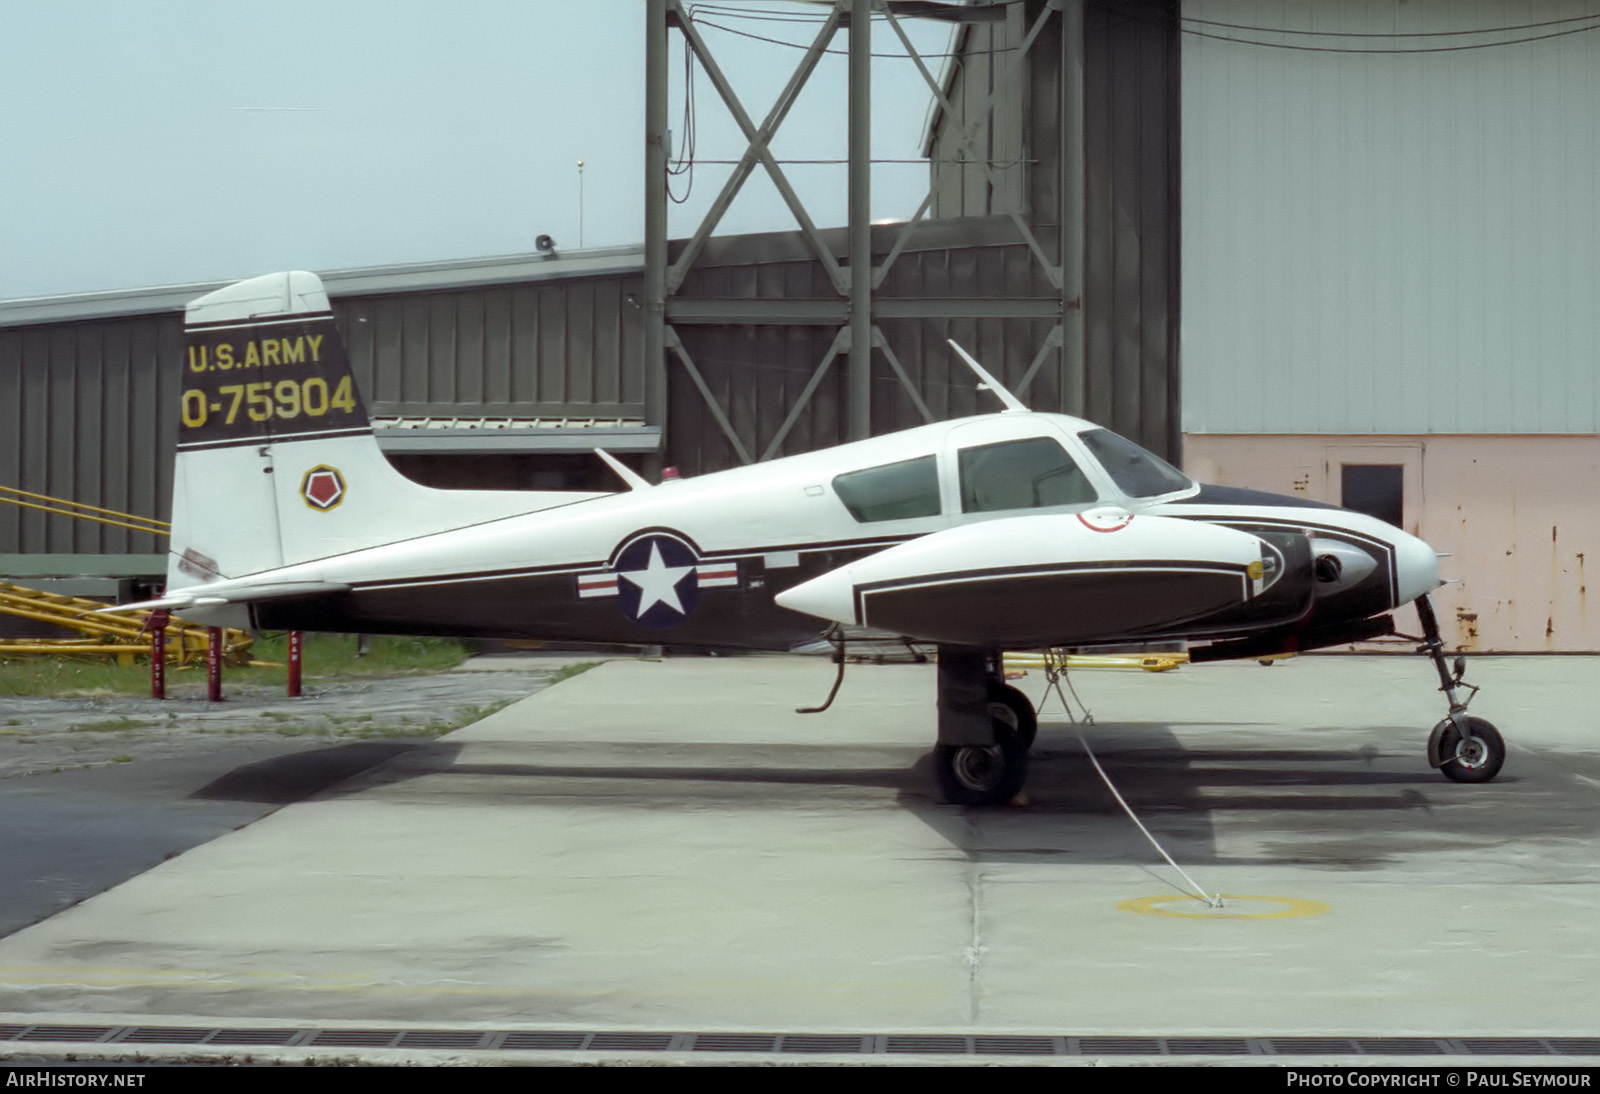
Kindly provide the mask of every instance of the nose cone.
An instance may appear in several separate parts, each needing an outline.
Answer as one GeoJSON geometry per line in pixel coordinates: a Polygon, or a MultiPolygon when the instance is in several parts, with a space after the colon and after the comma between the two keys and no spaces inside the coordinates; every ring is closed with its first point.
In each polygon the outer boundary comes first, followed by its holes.
{"type": "Polygon", "coordinates": [[[856,612],[854,583],[848,572],[848,566],[827,573],[777,594],[774,599],[777,604],[786,609],[849,625],[859,623],[856,612]]]}
{"type": "Polygon", "coordinates": [[[1398,606],[1411,602],[1434,591],[1443,583],[1439,575],[1438,556],[1431,546],[1415,537],[1400,532],[1395,541],[1398,594],[1398,606]]]}

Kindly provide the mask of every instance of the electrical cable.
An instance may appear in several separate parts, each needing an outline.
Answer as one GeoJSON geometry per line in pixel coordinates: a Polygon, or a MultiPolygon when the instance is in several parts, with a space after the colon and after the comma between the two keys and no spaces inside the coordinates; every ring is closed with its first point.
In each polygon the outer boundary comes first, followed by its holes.
{"type": "Polygon", "coordinates": [[[667,165],[667,197],[675,204],[685,204],[691,196],[694,182],[693,169],[696,161],[694,156],[696,137],[694,61],[694,50],[686,36],[683,43],[684,55],[684,78],[683,141],[675,164],[670,161],[667,165]],[[673,192],[672,178],[680,175],[685,177],[685,187],[681,196],[673,192]]]}
{"type": "Polygon", "coordinates": [[[1524,30],[1600,19],[1600,11],[1581,15],[1516,25],[1452,31],[1375,32],[1318,31],[1277,27],[1266,27],[1229,23],[1189,16],[1180,16],[1183,22],[1192,23],[1254,33],[1359,38],[1425,38],[1485,34],[1524,30]]]}
{"type": "Polygon", "coordinates": [[[1574,35],[1600,29],[1600,21],[1587,26],[1512,39],[1466,45],[1380,49],[1373,49],[1300,45],[1289,43],[1260,41],[1185,29],[1181,32],[1196,37],[1269,48],[1354,55],[1391,55],[1460,52],[1506,46],[1574,35]]]}

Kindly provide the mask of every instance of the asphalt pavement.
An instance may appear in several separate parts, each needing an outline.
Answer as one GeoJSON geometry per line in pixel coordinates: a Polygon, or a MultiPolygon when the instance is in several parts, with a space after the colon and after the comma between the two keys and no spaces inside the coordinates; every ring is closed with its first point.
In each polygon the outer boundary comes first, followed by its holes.
{"type": "MultiPolygon", "coordinates": [[[[1498,724],[1512,748],[1504,773],[1487,786],[1452,784],[1427,767],[1422,745],[1443,709],[1429,665],[1418,657],[1327,657],[1074,676],[1094,724],[1070,723],[1054,697],[1044,710],[1025,804],[968,810],[939,803],[932,782],[933,671],[926,665],[853,666],[832,711],[797,715],[826,692],[832,667],[814,657],[695,658],[607,663],[445,737],[374,757],[378,765],[252,822],[242,794],[192,799],[230,830],[0,942],[0,1050],[16,1057],[70,1044],[84,1055],[235,1056],[240,1052],[423,1062],[881,1060],[1032,1061],[1371,1062],[1413,1052],[1438,1062],[1600,1063],[1596,896],[1600,894],[1600,727],[1593,709],[1600,660],[1570,657],[1474,659],[1471,679],[1485,686],[1472,711],[1498,724]],[[1178,866],[1177,872],[1132,824],[1088,760],[1086,748],[1178,866]],[[1223,905],[1212,909],[1190,892],[1185,873],[1223,905]]],[[[1045,682],[1037,670],[1018,684],[1037,700],[1045,682]]]]}

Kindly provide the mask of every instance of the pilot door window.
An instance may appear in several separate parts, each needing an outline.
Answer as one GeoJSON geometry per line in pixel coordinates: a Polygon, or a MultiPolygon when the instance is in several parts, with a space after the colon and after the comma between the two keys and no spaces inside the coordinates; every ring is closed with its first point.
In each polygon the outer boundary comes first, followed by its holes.
{"type": "Polygon", "coordinates": [[[972,513],[1061,506],[1094,502],[1097,498],[1096,492],[1076,464],[1058,442],[1050,438],[1040,437],[965,448],[958,453],[962,511],[972,513]]]}
{"type": "Polygon", "coordinates": [[[862,523],[938,516],[941,510],[935,456],[930,456],[841,474],[833,479],[834,490],[854,518],[862,523]]]}

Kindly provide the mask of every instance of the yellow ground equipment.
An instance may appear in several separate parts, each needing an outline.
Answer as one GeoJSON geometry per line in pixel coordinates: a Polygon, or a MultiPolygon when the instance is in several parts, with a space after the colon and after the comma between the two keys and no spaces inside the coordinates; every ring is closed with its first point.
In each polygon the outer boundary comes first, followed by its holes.
{"type": "Polygon", "coordinates": [[[0,484],[0,502],[53,515],[85,520],[165,537],[170,531],[170,524],[160,520],[35,493],[0,484]]]}
{"type": "MultiPolygon", "coordinates": [[[[0,640],[0,658],[19,655],[83,656],[112,656],[125,665],[151,653],[151,638],[147,623],[150,612],[91,614],[107,607],[98,601],[50,593],[0,581],[0,613],[77,632],[80,638],[0,640]]],[[[166,661],[175,664],[204,663],[208,641],[208,628],[171,617],[166,626],[166,661]]],[[[226,630],[223,643],[224,658],[232,664],[247,665],[252,638],[244,631],[226,630]]]]}
{"type": "MultiPolygon", "coordinates": [[[[21,655],[73,656],[110,656],[125,664],[150,655],[149,613],[91,614],[107,606],[97,601],[46,592],[0,581],[0,613],[76,632],[79,638],[31,638],[0,640],[0,658],[21,655]]],[[[171,525],[160,520],[0,485],[0,502],[53,515],[94,522],[165,537],[171,525]]],[[[165,632],[166,661],[177,664],[205,661],[208,639],[207,628],[171,617],[165,632]]],[[[224,633],[223,656],[230,663],[248,664],[251,639],[245,632],[230,629],[224,633]]]]}
{"type": "MultiPolygon", "coordinates": [[[[1152,672],[1162,672],[1176,669],[1189,662],[1188,654],[1183,652],[1138,654],[1072,655],[1052,650],[1052,664],[1068,669],[1112,668],[1117,669],[1139,669],[1152,672]]],[[[1045,655],[1034,653],[1006,653],[1003,666],[1007,669],[1047,668],[1045,655]]]]}

